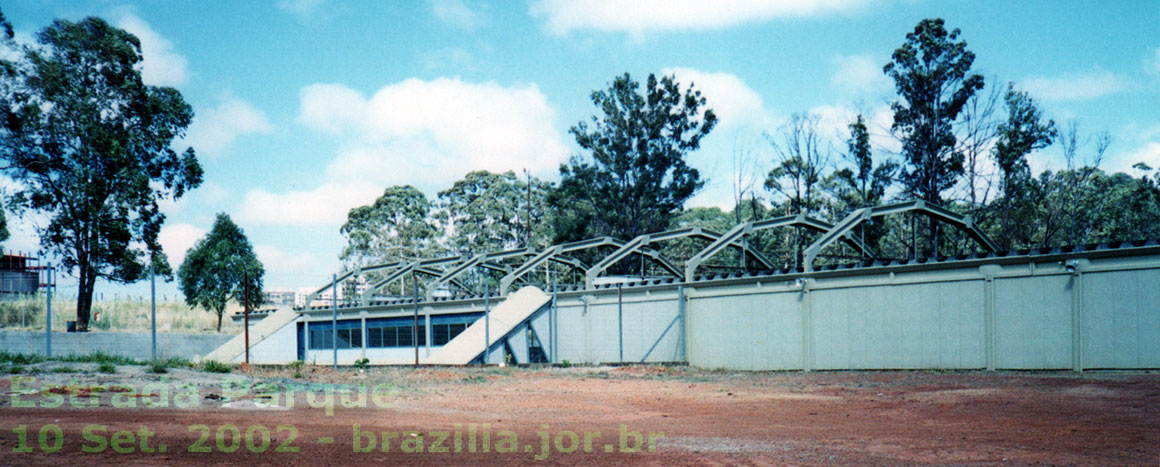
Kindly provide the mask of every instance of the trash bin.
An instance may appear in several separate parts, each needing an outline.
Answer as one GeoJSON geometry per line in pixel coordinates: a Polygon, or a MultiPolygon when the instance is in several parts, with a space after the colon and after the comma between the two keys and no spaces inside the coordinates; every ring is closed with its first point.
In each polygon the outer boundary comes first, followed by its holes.
{"type": "Polygon", "coordinates": [[[67,332],[71,333],[76,332],[76,321],[67,321],[66,324],[66,332],[67,332]]]}

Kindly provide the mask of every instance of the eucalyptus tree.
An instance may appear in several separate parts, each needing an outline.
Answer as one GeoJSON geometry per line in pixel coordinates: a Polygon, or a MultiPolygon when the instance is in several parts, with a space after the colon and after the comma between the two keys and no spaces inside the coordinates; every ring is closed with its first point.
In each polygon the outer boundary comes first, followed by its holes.
{"type": "Polygon", "coordinates": [[[173,142],[183,136],[194,114],[177,89],[147,85],[141,80],[142,51],[138,38],[93,16],[76,22],[58,19],[36,35],[36,46],[19,46],[7,40],[4,46],[15,60],[4,65],[0,108],[6,113],[0,133],[0,159],[4,173],[22,187],[11,199],[18,211],[29,210],[42,214],[48,221],[39,232],[42,248],[60,257],[62,269],[76,273],[78,280],[77,327],[84,332],[88,327],[96,278],[126,283],[142,279],[150,263],[158,273],[171,274],[157,237],[165,217],[159,210],[158,201],[178,198],[201,183],[203,172],[191,147],[180,153],[173,149],[173,142]]]}

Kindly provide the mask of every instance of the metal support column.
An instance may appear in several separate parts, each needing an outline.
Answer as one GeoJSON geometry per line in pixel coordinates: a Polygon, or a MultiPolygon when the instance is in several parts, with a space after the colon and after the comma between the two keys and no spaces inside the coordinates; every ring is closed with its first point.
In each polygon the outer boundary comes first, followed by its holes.
{"type": "Polygon", "coordinates": [[[482,362],[485,365],[489,363],[490,351],[490,294],[489,283],[485,280],[485,292],[484,296],[485,302],[485,341],[484,352],[482,362]]]}
{"type": "Polygon", "coordinates": [[[622,284],[618,284],[618,334],[619,362],[624,362],[623,326],[623,315],[622,284]]]}
{"type": "MultiPolygon", "coordinates": [[[[157,363],[157,355],[156,351],[157,345],[157,337],[156,333],[157,329],[156,322],[156,298],[155,275],[155,268],[151,263],[150,267],[151,295],[151,357],[153,362],[157,363]]],[[[248,362],[249,349],[248,338],[248,326],[247,328],[247,364],[248,362]]],[[[247,327],[248,325],[248,313],[247,315],[247,327]]]]}
{"type": "Polygon", "coordinates": [[[413,316],[412,341],[414,348],[414,364],[417,368],[419,364],[418,328],[418,321],[419,305],[418,292],[417,277],[416,273],[412,273],[413,283],[413,297],[414,301],[413,316]]]}
{"type": "Polygon", "coordinates": [[[46,303],[46,356],[51,358],[52,354],[51,340],[52,334],[52,293],[54,284],[53,281],[54,270],[52,264],[48,263],[46,275],[46,292],[47,296],[46,303]]]}
{"type": "Polygon", "coordinates": [[[333,275],[332,290],[332,340],[333,362],[333,368],[337,370],[337,310],[338,306],[337,297],[337,274],[333,275]]]}

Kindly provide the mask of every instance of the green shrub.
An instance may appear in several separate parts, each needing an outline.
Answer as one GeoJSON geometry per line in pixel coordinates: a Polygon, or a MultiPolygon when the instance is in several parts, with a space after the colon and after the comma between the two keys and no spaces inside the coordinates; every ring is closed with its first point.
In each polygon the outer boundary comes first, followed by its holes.
{"type": "Polygon", "coordinates": [[[107,363],[117,365],[145,365],[146,362],[127,357],[111,355],[99,351],[90,354],[82,355],[70,355],[56,358],[56,360],[64,362],[93,363],[107,363]]]}
{"type": "Polygon", "coordinates": [[[369,365],[369,359],[364,357],[359,359],[354,362],[354,366],[357,368],[362,369],[366,369],[369,365]]]}
{"type": "Polygon", "coordinates": [[[116,367],[114,363],[108,362],[103,362],[99,364],[97,371],[103,373],[109,373],[111,374],[116,372],[116,367]]]}
{"type": "Polygon", "coordinates": [[[76,373],[77,371],[75,368],[66,366],[61,366],[63,367],[58,367],[51,370],[54,373],[76,373]]]}
{"type": "Polygon", "coordinates": [[[38,355],[34,355],[19,353],[12,353],[0,351],[0,363],[10,363],[22,365],[37,363],[45,361],[45,357],[38,355]]]}
{"type": "Polygon", "coordinates": [[[230,373],[233,369],[233,365],[228,364],[215,361],[216,360],[208,360],[203,363],[201,368],[203,372],[218,373],[230,373]]]}
{"type": "Polygon", "coordinates": [[[149,369],[150,373],[158,374],[162,374],[167,373],[167,366],[163,363],[159,362],[151,365],[149,369]]]}

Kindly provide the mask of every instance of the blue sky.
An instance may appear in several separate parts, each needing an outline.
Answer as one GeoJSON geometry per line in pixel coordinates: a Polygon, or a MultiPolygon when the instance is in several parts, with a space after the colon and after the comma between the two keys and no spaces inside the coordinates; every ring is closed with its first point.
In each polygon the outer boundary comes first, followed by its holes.
{"type": "MultiPolygon", "coordinates": [[[[1153,1],[868,1],[858,0],[714,1],[483,1],[461,0],[379,2],[350,0],[216,1],[83,1],[25,0],[2,8],[24,41],[56,18],[102,17],[142,38],[146,81],[178,88],[198,114],[184,143],[195,147],[205,170],[204,186],[165,208],[168,218],[161,240],[176,268],[186,249],[211,227],[215,212],[226,212],[246,231],[267,268],[267,286],[294,288],[320,285],[341,267],[336,257],[344,244],[338,230],[349,208],[369,203],[389,185],[413,184],[432,197],[472,169],[530,171],[538,177],[556,181],[558,165],[578,150],[567,128],[595,113],[588,96],[625,71],[642,80],[649,73],[670,73],[702,90],[722,122],[689,161],[710,180],[693,205],[731,205],[732,156],[737,149],[751,152],[764,173],[774,155],[762,135],[774,131],[795,111],[819,114],[824,134],[838,139],[857,110],[869,116],[876,147],[883,157],[898,146],[887,136],[893,87],[880,70],[919,19],[944,17],[977,55],[974,69],[994,84],[1014,83],[1038,98],[1046,114],[1059,122],[1077,121],[1083,134],[1106,130],[1114,141],[1101,167],[1120,172],[1141,161],[1160,167],[1160,5],[1153,1]]],[[[35,219],[15,220],[8,251],[36,251],[35,219]]],[[[1057,145],[1031,156],[1033,170],[1061,168],[1063,162],[1057,145]]],[[[140,295],[149,289],[140,284],[129,287],[98,286],[98,292],[140,295]]],[[[62,279],[62,292],[76,291],[72,279],[62,279]]],[[[170,283],[160,289],[171,297],[176,288],[170,283]]]]}

